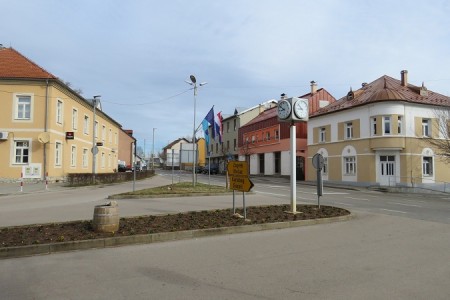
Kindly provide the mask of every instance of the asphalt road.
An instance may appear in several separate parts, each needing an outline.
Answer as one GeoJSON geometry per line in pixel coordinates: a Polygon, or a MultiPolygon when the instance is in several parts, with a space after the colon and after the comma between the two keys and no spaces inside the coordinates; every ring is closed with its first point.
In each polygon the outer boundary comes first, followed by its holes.
{"type": "MultiPolygon", "coordinates": [[[[445,195],[388,194],[376,192],[339,189],[326,187],[320,203],[344,207],[356,213],[356,218],[350,221],[279,230],[275,230],[152,244],[0,260],[0,299],[285,299],[447,299],[450,294],[450,251],[449,198],[445,195]]],[[[52,187],[48,190],[37,189],[20,193],[9,193],[0,197],[0,226],[82,219],[91,219],[95,205],[105,202],[107,195],[132,190],[132,183],[118,185],[72,189],[52,187]]],[[[232,197],[228,196],[119,200],[119,209],[122,216],[227,207],[231,207],[232,197]]],[[[254,193],[246,195],[247,206],[289,202],[289,181],[282,178],[255,178],[254,193]]],[[[315,187],[298,183],[297,202],[316,203],[315,187]]],[[[137,189],[169,183],[173,180],[170,172],[163,172],[159,177],[135,183],[137,189]]],[[[224,176],[211,176],[211,183],[224,184],[224,176]]],[[[180,174],[180,180],[189,179],[191,174],[180,174]]],[[[237,204],[241,205],[242,196],[236,193],[237,204]]],[[[200,181],[208,182],[208,176],[199,176],[200,181]]]]}

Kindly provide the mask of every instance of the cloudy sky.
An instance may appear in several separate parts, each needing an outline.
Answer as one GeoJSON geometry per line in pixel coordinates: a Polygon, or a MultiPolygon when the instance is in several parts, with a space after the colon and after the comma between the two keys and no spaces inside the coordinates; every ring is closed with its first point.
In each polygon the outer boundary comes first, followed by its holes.
{"type": "Polygon", "coordinates": [[[56,76],[82,90],[85,99],[100,94],[104,111],[122,125],[124,129],[133,129],[139,145],[150,153],[152,146],[153,128],[157,128],[155,135],[155,152],[176,138],[192,136],[194,119],[194,94],[186,82],[193,73],[199,82],[209,82],[198,90],[196,113],[196,124],[200,123],[212,106],[225,115],[232,114],[236,107],[251,107],[285,93],[289,96],[298,96],[309,92],[310,81],[314,80],[337,98],[344,96],[351,87],[355,90],[364,82],[370,82],[384,75],[400,79],[400,70],[408,70],[410,84],[421,85],[424,80],[427,89],[450,96],[450,1],[444,0],[417,1],[413,0],[318,0],[314,1],[292,0],[168,0],[164,1],[62,0],[0,0],[2,12],[0,20],[0,43],[7,47],[11,46],[56,76]]]}

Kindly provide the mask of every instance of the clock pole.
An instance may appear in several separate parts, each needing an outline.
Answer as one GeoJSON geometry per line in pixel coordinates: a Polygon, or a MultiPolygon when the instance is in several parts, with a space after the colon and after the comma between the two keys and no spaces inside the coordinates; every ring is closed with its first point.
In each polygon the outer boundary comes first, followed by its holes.
{"type": "Polygon", "coordinates": [[[296,212],[296,127],[294,122],[291,122],[290,131],[290,150],[291,158],[290,156],[291,168],[290,184],[291,186],[291,205],[292,213],[295,214],[296,212]]]}

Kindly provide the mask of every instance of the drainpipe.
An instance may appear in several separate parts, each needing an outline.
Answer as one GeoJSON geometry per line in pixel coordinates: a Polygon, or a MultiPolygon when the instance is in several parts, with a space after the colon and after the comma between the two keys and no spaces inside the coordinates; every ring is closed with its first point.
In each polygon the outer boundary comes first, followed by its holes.
{"type": "MultiPolygon", "coordinates": [[[[46,83],[45,102],[45,107],[44,126],[44,132],[47,132],[48,128],[48,93],[49,85],[49,81],[47,78],[46,83]]],[[[47,160],[47,152],[46,154],[47,143],[44,143],[43,146],[43,170],[42,179],[45,180],[46,180],[47,167],[46,168],[47,160]]]]}

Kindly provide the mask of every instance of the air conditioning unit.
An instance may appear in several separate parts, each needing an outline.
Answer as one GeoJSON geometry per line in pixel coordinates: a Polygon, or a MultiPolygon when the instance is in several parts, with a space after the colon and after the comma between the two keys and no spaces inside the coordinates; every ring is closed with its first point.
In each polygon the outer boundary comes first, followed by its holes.
{"type": "Polygon", "coordinates": [[[0,132],[0,140],[7,140],[8,136],[8,132],[0,132]]]}

